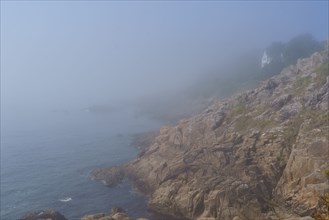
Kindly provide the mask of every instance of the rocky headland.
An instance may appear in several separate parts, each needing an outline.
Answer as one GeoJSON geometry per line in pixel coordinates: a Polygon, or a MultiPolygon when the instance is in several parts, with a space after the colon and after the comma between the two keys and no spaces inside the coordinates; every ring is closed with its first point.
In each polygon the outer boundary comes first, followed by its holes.
{"type": "Polygon", "coordinates": [[[279,74],[263,82],[259,88],[245,92],[228,99],[215,101],[201,113],[180,122],[175,126],[161,128],[159,134],[146,149],[142,151],[136,159],[122,166],[93,171],[94,178],[105,181],[109,185],[114,186],[124,178],[130,179],[136,187],[149,195],[149,209],[159,213],[168,214],[179,219],[218,220],[297,219],[311,219],[320,197],[329,191],[329,156],[328,137],[329,131],[328,90],[329,86],[328,65],[328,50],[313,54],[310,58],[300,59],[296,65],[287,67],[279,74]]]}

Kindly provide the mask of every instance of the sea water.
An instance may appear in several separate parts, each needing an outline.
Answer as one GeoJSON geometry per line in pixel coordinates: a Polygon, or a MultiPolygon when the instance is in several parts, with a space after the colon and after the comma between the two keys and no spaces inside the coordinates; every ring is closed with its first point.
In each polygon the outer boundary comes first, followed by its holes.
{"type": "Polygon", "coordinates": [[[79,219],[86,214],[92,214],[101,212],[106,213],[110,212],[111,207],[122,207],[134,218],[151,216],[146,209],[146,198],[131,187],[130,183],[125,181],[117,187],[111,188],[105,186],[99,182],[91,180],[90,173],[94,168],[109,167],[122,164],[134,158],[138,152],[131,144],[131,138],[134,133],[149,131],[159,127],[159,123],[148,118],[136,115],[132,110],[122,110],[109,113],[95,114],[83,110],[67,111],[51,111],[44,113],[4,112],[1,115],[1,220],[8,220],[17,219],[27,212],[34,210],[42,210],[50,207],[60,212],[69,219],[79,219]]]}

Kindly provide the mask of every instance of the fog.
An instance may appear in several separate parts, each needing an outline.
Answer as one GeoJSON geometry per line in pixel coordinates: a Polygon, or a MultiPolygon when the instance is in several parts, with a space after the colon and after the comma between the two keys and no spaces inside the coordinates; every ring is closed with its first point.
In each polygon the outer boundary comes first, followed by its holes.
{"type": "Polygon", "coordinates": [[[99,105],[110,106],[123,106],[151,96],[158,97],[177,94],[190,85],[194,84],[207,73],[219,70],[222,65],[235,59],[238,54],[253,49],[262,49],[274,41],[285,41],[301,33],[311,33],[318,41],[328,38],[328,1],[257,2],[196,2],[167,2],[69,1],[35,1],[31,2],[15,1],[1,1],[1,112],[32,111],[40,110],[65,112],[99,105]]]}

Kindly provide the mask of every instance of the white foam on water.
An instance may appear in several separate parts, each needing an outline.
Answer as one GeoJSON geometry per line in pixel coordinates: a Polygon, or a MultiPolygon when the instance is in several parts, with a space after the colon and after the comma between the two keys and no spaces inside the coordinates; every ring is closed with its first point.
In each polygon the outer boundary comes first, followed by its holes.
{"type": "Polygon", "coordinates": [[[68,197],[61,199],[58,201],[64,202],[68,202],[72,200],[72,198],[71,197],[68,197]]]}

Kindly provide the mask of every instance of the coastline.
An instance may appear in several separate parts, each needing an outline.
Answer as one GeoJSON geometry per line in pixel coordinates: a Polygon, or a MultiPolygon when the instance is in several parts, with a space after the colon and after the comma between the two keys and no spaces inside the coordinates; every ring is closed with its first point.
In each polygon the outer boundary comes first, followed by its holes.
{"type": "Polygon", "coordinates": [[[322,195],[329,191],[328,179],[322,172],[328,168],[328,138],[326,134],[329,128],[327,122],[329,77],[326,72],[321,72],[323,65],[328,65],[328,53],[323,52],[313,54],[310,58],[300,59],[296,65],[288,67],[279,74],[263,82],[258,88],[247,91],[227,99],[216,101],[202,112],[173,126],[163,127],[157,132],[134,134],[130,146],[136,146],[140,153],[132,160],[120,166],[97,169],[92,173],[93,178],[113,187],[120,185],[124,180],[128,180],[133,187],[148,196],[148,208],[154,215],[150,220],[189,219],[206,220],[229,219],[239,220],[256,219],[278,219],[301,220],[312,219],[311,215],[315,212],[322,195]]]}
{"type": "MultiPolygon", "coordinates": [[[[136,159],[120,167],[121,171],[126,178],[130,179],[139,190],[150,196],[148,207],[153,211],[170,215],[174,218],[203,219],[215,220],[219,218],[240,220],[249,219],[311,219],[310,215],[314,212],[321,195],[329,190],[328,180],[320,171],[328,168],[327,147],[328,140],[325,133],[328,129],[326,122],[329,80],[326,72],[319,72],[323,65],[328,65],[328,55],[326,51],[314,53],[310,58],[299,59],[295,66],[287,67],[279,74],[265,81],[258,87],[227,99],[215,102],[202,112],[173,126],[160,128],[160,133],[154,140],[136,159]],[[305,186],[298,179],[309,182],[305,186]],[[289,204],[296,208],[286,209],[289,204]],[[306,78],[310,81],[302,84],[306,78]],[[300,166],[304,167],[301,171],[300,166]]],[[[110,168],[106,171],[110,180],[116,170],[110,168]]]]}

